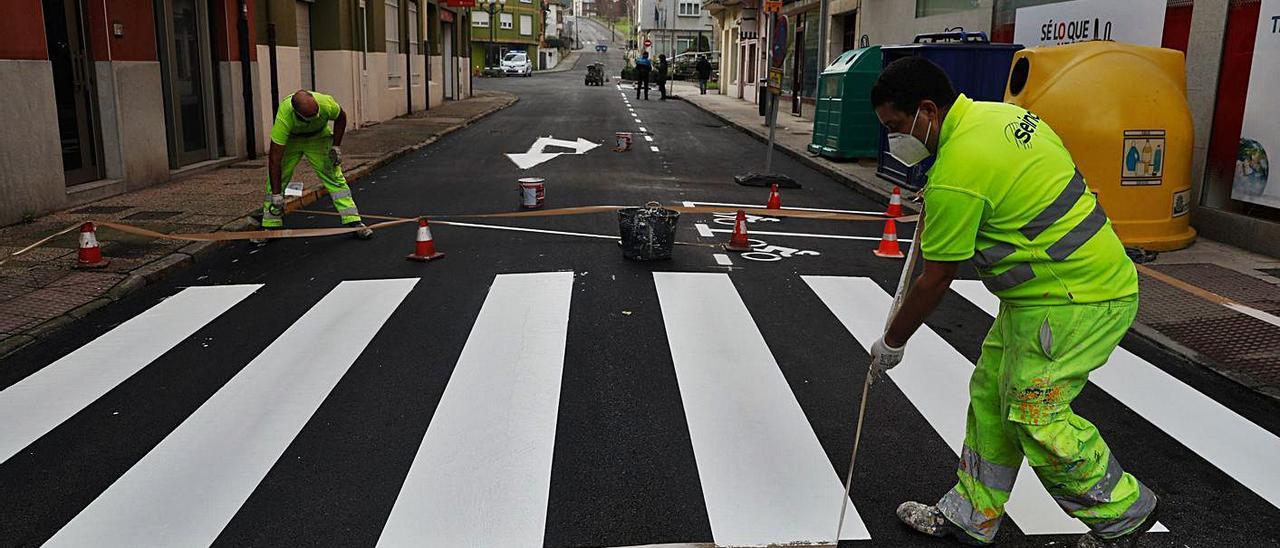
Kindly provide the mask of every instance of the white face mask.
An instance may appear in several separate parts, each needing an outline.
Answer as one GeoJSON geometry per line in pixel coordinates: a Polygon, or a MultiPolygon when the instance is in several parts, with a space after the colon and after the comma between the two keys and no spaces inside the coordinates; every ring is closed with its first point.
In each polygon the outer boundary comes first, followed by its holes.
{"type": "MultiPolygon", "coordinates": [[[[890,133],[887,137],[888,141],[889,155],[906,166],[911,167],[927,159],[931,154],[923,142],[910,133],[890,133]]],[[[918,107],[911,128],[912,133],[918,119],[919,111],[918,107]]],[[[930,122],[926,133],[927,138],[932,128],[932,122],[930,122]]]]}

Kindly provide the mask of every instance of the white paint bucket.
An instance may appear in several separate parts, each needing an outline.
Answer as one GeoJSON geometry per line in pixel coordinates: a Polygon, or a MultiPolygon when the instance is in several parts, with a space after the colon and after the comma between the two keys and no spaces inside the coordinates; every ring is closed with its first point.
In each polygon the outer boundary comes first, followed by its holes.
{"type": "Polygon", "coordinates": [[[630,150],[632,142],[632,133],[628,132],[616,132],[617,148],[618,150],[623,151],[630,150]]]}
{"type": "Polygon", "coordinates": [[[518,187],[521,197],[521,207],[525,209],[535,209],[540,208],[544,205],[545,191],[544,178],[520,178],[518,187]]]}

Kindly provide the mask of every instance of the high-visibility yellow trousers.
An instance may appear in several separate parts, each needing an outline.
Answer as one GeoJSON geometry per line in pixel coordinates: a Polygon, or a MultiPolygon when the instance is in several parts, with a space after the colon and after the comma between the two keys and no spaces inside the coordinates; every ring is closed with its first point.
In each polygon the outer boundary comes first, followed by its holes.
{"type": "Polygon", "coordinates": [[[995,322],[983,343],[981,355],[970,381],[970,394],[965,441],[957,471],[958,483],[937,504],[944,515],[974,538],[990,543],[995,536],[1024,456],[1060,507],[1104,538],[1119,536],[1138,527],[1156,506],[1156,496],[1129,473],[1125,473],[1094,425],[1072,411],[1070,404],[1087,383],[1089,373],[1105,364],[1135,318],[1138,304],[1137,296],[1100,303],[1021,307],[1002,304],[995,322]]]}
{"type": "MultiPolygon", "coordinates": [[[[340,166],[332,166],[327,155],[332,143],[332,135],[318,135],[310,138],[291,138],[285,146],[282,159],[281,180],[282,187],[289,182],[298,163],[304,156],[324,185],[343,224],[362,221],[340,166]]],[[[267,191],[263,207],[262,228],[279,228],[283,226],[283,214],[273,214],[270,205],[271,190],[268,176],[267,191]]]]}

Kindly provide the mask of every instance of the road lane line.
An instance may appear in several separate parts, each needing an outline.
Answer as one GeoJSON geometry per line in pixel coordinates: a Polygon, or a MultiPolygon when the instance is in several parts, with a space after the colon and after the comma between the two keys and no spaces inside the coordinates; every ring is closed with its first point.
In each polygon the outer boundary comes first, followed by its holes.
{"type": "Polygon", "coordinates": [[[708,238],[713,238],[714,234],[710,228],[706,224],[700,223],[696,223],[695,227],[701,237],[708,238]]]}
{"type": "MultiPolygon", "coordinates": [[[[882,237],[866,236],[860,236],[829,234],[807,233],[769,231],[749,230],[749,236],[759,235],[778,236],[805,237],[832,239],[871,241],[879,241],[882,237]]],[[[732,233],[733,229],[710,229],[715,233],[732,233]]],[[[904,243],[911,243],[912,239],[904,239],[900,238],[897,242],[904,243]]]]}
{"type": "Polygon", "coordinates": [[[726,254],[720,253],[713,254],[713,255],[718,265],[725,266],[732,266],[733,263],[730,257],[726,254]]]}
{"type": "Polygon", "coordinates": [[[619,236],[564,231],[560,231],[509,226],[493,225],[471,223],[452,221],[435,221],[434,224],[498,230],[547,234],[572,236],[619,240],[619,236]]]}
{"type": "Polygon", "coordinates": [[[380,537],[377,546],[542,546],[543,542],[573,278],[572,272],[497,275],[451,376],[380,537]]]}
{"type": "Polygon", "coordinates": [[[658,147],[656,146],[650,146],[650,150],[653,152],[660,152],[658,147]]]}
{"type": "Polygon", "coordinates": [[[206,402],[55,535],[46,546],[205,546],[213,541],[238,510],[395,309],[414,286],[418,279],[344,281],[318,302],[206,402]]]}
{"type": "Polygon", "coordinates": [[[639,131],[644,133],[648,133],[648,131],[645,127],[641,126],[640,128],[639,126],[639,131]]]}
{"type": "Polygon", "coordinates": [[[185,289],[0,392],[0,462],[4,462],[92,403],[257,290],[261,284],[197,287],[185,289]]]}
{"type": "Polygon", "coordinates": [[[654,140],[654,138],[653,137],[649,135],[645,135],[644,137],[647,142],[653,142],[654,140]]]}
{"type": "MultiPolygon", "coordinates": [[[[922,326],[913,338],[901,364],[887,373],[894,383],[958,456],[963,445],[969,396],[965,388],[973,371],[973,364],[927,326],[922,326]]],[[[823,276],[802,276],[802,278],[866,350],[882,335],[892,297],[869,278],[823,276]]],[[[1006,507],[1008,514],[1025,533],[1034,535],[1084,533],[1088,528],[1063,512],[1041,484],[1025,461],[1020,468],[1011,498],[1006,507]]],[[[950,487],[939,485],[939,493],[950,487]]]]}
{"type": "MultiPolygon", "coordinates": [[[[843,485],[751,316],[727,274],[653,273],[714,540],[717,545],[750,545],[832,541],[836,531],[843,485]]],[[[870,539],[868,531],[852,505],[843,525],[844,539],[870,539]]]]}
{"type": "MultiPolygon", "coordinates": [[[[1275,473],[1275,464],[1280,461],[1280,438],[1257,425],[1120,346],[1111,356],[1107,364],[1091,373],[1090,381],[1152,424],[1276,507],[1280,508],[1280,474],[1275,473]]],[[[988,314],[993,316],[998,312],[999,302],[978,280],[956,280],[951,288],[988,314]]]]}
{"type": "Polygon", "coordinates": [[[635,118],[635,120],[634,121],[639,124],[639,123],[643,123],[642,122],[639,118],[635,118]]]}
{"type": "MultiPolygon", "coordinates": [[[[884,212],[876,211],[864,211],[798,207],[783,207],[780,209],[789,210],[837,213],[883,216],[884,212]]],[[[765,205],[740,204],[736,203],[705,202],[695,201],[685,203],[696,205],[727,207],[735,207],[759,209],[765,209],[765,205]]],[[[910,221],[897,221],[905,223],[910,221]]]]}

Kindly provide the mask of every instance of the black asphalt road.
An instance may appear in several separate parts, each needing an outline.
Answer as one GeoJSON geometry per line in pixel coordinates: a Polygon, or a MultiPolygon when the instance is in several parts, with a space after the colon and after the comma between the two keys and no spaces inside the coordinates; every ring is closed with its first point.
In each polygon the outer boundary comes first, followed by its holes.
{"type": "MultiPolygon", "coordinates": [[[[630,263],[606,240],[435,225],[436,243],[448,257],[430,264],[406,262],[414,230],[404,226],[381,232],[371,243],[339,238],[276,241],[261,250],[237,243],[189,270],[106,308],[0,364],[0,388],[9,386],[188,286],[260,282],[265,287],[0,466],[0,545],[39,545],[82,510],[341,280],[422,278],[217,539],[219,546],[370,546],[377,540],[495,274],[573,270],[575,277],[545,533],[545,546],[609,546],[713,540],[651,271],[729,272],[828,457],[832,470],[844,478],[867,354],[798,277],[803,274],[867,276],[892,293],[902,262],[872,257],[874,242],[763,236],[767,243],[821,253],[762,263],[733,256],[734,267],[718,266],[709,247],[679,247],[671,262],[630,263]]],[[[546,178],[548,207],[688,201],[762,203],[768,191],[732,184],[732,174],[763,169],[764,146],[681,101],[633,100],[640,124],[629,114],[615,85],[584,87],[583,73],[596,54],[584,53],[577,69],[565,73],[476,81],[477,87],[518,93],[519,103],[381,169],[355,189],[361,212],[390,215],[503,212],[517,209],[516,179],[529,176],[546,178]],[[559,157],[528,170],[519,170],[503,153],[522,152],[543,136],[605,144],[584,155],[559,157]],[[637,133],[634,151],[610,152],[616,130],[637,133]]],[[[1075,410],[1098,424],[1124,466],[1165,497],[1161,520],[1173,532],[1149,536],[1144,546],[1280,546],[1279,510],[1092,385],[1076,401],[1075,410]]],[[[947,545],[909,533],[893,515],[902,500],[936,501],[954,482],[955,456],[892,381],[874,386],[852,498],[875,540],[845,545],[947,545]]],[[[1280,433],[1280,407],[1130,337],[1125,347],[1271,432],[1280,433]]],[[[858,210],[883,208],[780,153],[775,168],[796,178],[804,189],[784,191],[783,205],[858,210]]],[[[951,294],[928,324],[970,359],[976,359],[989,318],[962,298],[951,294]]],[[[613,214],[478,222],[600,234],[618,233],[613,214]]],[[[878,236],[880,224],[789,220],[751,224],[753,229],[878,236]]],[[[1071,536],[1025,536],[1013,521],[1006,521],[1000,539],[1006,546],[1062,546],[1071,536]]],[[[707,242],[693,227],[710,216],[685,215],[678,239],[707,242]]],[[[291,213],[291,226],[330,226],[331,217],[291,213]]],[[[619,51],[601,57],[615,81],[622,64],[619,51]]],[[[585,24],[582,40],[602,41],[601,29],[585,24]]]]}

